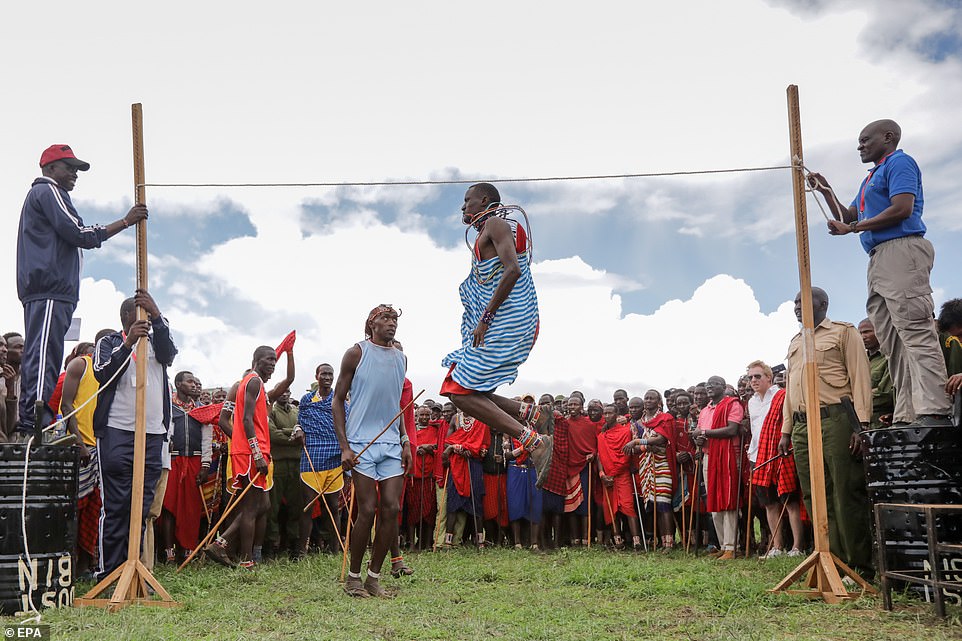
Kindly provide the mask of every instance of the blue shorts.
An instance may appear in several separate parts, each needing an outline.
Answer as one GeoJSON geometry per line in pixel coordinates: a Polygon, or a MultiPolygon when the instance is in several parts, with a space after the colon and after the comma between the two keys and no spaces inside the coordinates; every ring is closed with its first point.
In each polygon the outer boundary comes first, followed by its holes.
{"type": "MultiPolygon", "coordinates": [[[[383,443],[375,442],[360,456],[356,465],[352,470],[377,481],[382,481],[394,477],[403,475],[402,456],[402,446],[398,443],[383,443]]],[[[350,443],[350,448],[358,453],[362,450],[367,443],[350,443]]]]}

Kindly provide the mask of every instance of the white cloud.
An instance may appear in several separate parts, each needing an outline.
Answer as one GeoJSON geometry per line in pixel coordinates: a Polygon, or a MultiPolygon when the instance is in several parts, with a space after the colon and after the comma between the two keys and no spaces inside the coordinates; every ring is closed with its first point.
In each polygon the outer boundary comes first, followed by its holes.
{"type": "MultiPolygon", "coordinates": [[[[444,354],[458,346],[461,308],[457,296],[458,283],[467,275],[470,260],[466,250],[437,248],[424,233],[404,231],[369,219],[338,223],[327,235],[301,238],[293,225],[279,225],[286,233],[273,239],[286,249],[271,258],[269,269],[251,259],[266,242],[262,237],[235,239],[219,247],[197,266],[201,274],[230,288],[233,296],[251,306],[243,326],[230,326],[215,318],[173,306],[167,313],[182,345],[178,367],[190,368],[208,384],[230,384],[248,365],[251,353],[258,344],[275,344],[289,328],[297,329],[298,392],[310,383],[315,365],[326,360],[337,366],[345,350],[360,338],[365,314],[375,305],[387,301],[403,309],[398,335],[410,360],[410,379],[434,398],[444,373],[439,363],[444,354]],[[316,263],[318,268],[305,273],[305,266],[316,263]],[[307,322],[288,327],[294,318],[307,322]]],[[[576,387],[592,395],[608,396],[614,386],[638,390],[647,386],[663,387],[694,383],[716,372],[733,378],[755,357],[779,362],[797,325],[789,302],[770,315],[762,314],[748,284],[724,275],[709,279],[687,300],[669,300],[651,315],[622,314],[620,297],[613,293],[622,282],[576,257],[534,264],[542,323],[538,343],[512,390],[566,392],[576,387]]]]}
{"type": "MultiPolygon", "coordinates": [[[[766,4],[758,1],[665,3],[615,2],[593,6],[562,0],[547,11],[529,11],[505,0],[490,1],[483,9],[505,28],[475,30],[477,7],[431,0],[418,11],[397,3],[298,3],[284,10],[240,1],[226,13],[214,3],[171,2],[135,7],[115,0],[91,6],[69,5],[52,12],[32,3],[12,3],[0,28],[0,58],[17,61],[50,31],[68,30],[84,57],[82,73],[62,73],[55,83],[29,63],[2,66],[0,82],[31,98],[6,104],[0,194],[7,210],[0,232],[10,243],[0,257],[0,321],[6,329],[23,327],[13,279],[16,215],[44,146],[65,141],[94,166],[79,181],[75,198],[108,205],[120,215],[131,190],[129,103],[144,102],[148,182],[269,182],[466,176],[530,176],[663,171],[784,164],[788,156],[785,86],[799,84],[807,166],[826,174],[844,201],[864,174],[855,154],[855,136],[866,122],[882,116],[901,121],[906,149],[920,160],[926,177],[926,219],[949,229],[961,229],[957,214],[960,130],[952,127],[962,96],[959,56],[925,61],[910,49],[960,18],[950,5],[859,1],[766,4]],[[145,25],[135,32],[121,27],[121,17],[145,25]]],[[[179,337],[181,367],[191,367],[208,383],[229,383],[247,366],[253,346],[276,343],[293,326],[299,329],[300,389],[319,359],[335,362],[359,334],[365,312],[377,302],[394,302],[405,309],[400,331],[411,360],[414,383],[436,391],[442,354],[459,343],[457,285],[467,272],[465,249],[439,250],[419,206],[438,191],[436,187],[360,189],[346,206],[342,190],[332,188],[148,189],[148,204],[195,218],[220,207],[225,196],[248,213],[258,235],[214,246],[197,264],[198,288],[174,280],[173,256],[151,257],[151,288],[168,288],[161,303],[179,337]],[[301,238],[299,207],[314,200],[337,213],[324,234],[301,238]],[[242,317],[202,303],[209,293],[250,310],[242,317]],[[396,227],[380,223],[378,209],[398,209],[396,227]]],[[[537,263],[544,332],[516,388],[609,394],[612,386],[682,385],[718,372],[731,378],[752,358],[779,359],[796,325],[787,303],[764,315],[749,284],[712,273],[697,274],[705,283],[646,315],[624,315],[618,295],[640,285],[575,255],[581,241],[604,237],[606,216],[628,213],[644,221],[674,220],[681,235],[739,234],[763,244],[791,229],[788,174],[767,193],[759,193],[754,176],[570,183],[529,190],[528,211],[583,219],[565,260],[537,263]],[[746,202],[767,213],[745,222],[746,202]]],[[[116,324],[117,307],[132,279],[119,273],[113,283],[84,279],[81,308],[87,330],[116,324]]],[[[120,235],[97,252],[130,263],[133,236],[120,235]]],[[[864,277],[855,273],[838,283],[832,296],[863,297],[864,277]]],[[[941,248],[936,273],[955,259],[941,248]]],[[[535,236],[551,222],[545,214],[536,218],[535,236]]]]}

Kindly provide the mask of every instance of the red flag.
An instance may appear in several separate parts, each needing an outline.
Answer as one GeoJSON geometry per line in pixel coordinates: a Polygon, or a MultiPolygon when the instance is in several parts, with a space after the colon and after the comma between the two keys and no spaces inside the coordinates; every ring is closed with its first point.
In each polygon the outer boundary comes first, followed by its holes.
{"type": "Polygon", "coordinates": [[[196,420],[204,424],[217,425],[223,407],[223,403],[215,403],[197,407],[190,411],[189,415],[196,420]]]}
{"type": "Polygon", "coordinates": [[[275,350],[278,356],[284,352],[289,351],[294,345],[296,337],[296,330],[289,333],[282,341],[275,350]]]}

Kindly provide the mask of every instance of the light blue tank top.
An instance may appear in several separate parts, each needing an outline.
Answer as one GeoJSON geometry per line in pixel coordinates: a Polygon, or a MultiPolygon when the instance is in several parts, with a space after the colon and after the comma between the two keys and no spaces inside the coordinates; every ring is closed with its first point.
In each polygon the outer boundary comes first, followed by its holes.
{"type": "MultiPolygon", "coordinates": [[[[362,353],[360,362],[356,369],[350,391],[351,406],[346,426],[346,435],[349,443],[366,445],[388,424],[400,410],[400,401],[406,368],[406,358],[402,352],[392,347],[381,347],[367,340],[358,343],[362,353]]],[[[400,417],[380,439],[377,443],[394,444],[400,443],[400,417]]]]}

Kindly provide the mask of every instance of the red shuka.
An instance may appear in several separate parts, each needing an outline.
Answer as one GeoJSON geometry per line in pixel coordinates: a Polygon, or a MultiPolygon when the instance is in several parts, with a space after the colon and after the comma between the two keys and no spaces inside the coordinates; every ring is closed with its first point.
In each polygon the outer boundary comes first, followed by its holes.
{"type": "Polygon", "coordinates": [[[576,418],[568,418],[568,466],[567,473],[569,477],[580,473],[586,464],[586,457],[590,454],[597,454],[598,450],[597,436],[598,432],[596,424],[586,416],[580,416],[576,418]]]}
{"type": "Polygon", "coordinates": [[[665,456],[670,468],[672,477],[672,488],[678,488],[678,473],[676,459],[677,450],[675,444],[676,437],[675,424],[675,420],[673,416],[666,412],[660,412],[644,425],[663,437],[667,440],[665,456]]]}
{"type": "Polygon", "coordinates": [[[436,456],[434,452],[430,452],[422,456],[417,454],[417,447],[424,445],[436,445],[438,438],[438,425],[430,423],[426,427],[419,429],[415,426],[415,437],[412,441],[412,452],[414,460],[414,464],[411,476],[415,478],[429,478],[434,476],[435,468],[435,459],[440,457],[436,456]]]}
{"type": "Polygon", "coordinates": [[[444,419],[430,422],[437,427],[436,442],[437,447],[435,451],[433,474],[438,488],[443,488],[445,479],[445,472],[441,454],[444,448],[447,435],[450,426],[444,419]]]}
{"type": "MultiPolygon", "coordinates": [[[[744,451],[739,451],[740,440],[738,434],[728,438],[706,438],[708,461],[705,480],[707,492],[706,508],[710,513],[737,510],[738,496],[741,486],[738,476],[738,464],[739,456],[744,456],[744,451]]],[[[733,404],[739,403],[738,399],[731,397],[724,397],[713,410],[711,430],[727,427],[733,404]]]]}
{"type": "Polygon", "coordinates": [[[604,474],[612,477],[630,471],[631,458],[623,453],[623,448],[633,438],[632,431],[628,424],[616,425],[609,429],[599,433],[597,439],[599,461],[604,474]]]}
{"type": "MultiPolygon", "coordinates": [[[[461,445],[469,452],[472,458],[481,459],[481,450],[487,450],[490,446],[490,427],[479,420],[475,420],[472,426],[467,430],[457,427],[445,441],[445,445],[461,445]]],[[[470,473],[467,460],[461,455],[452,453],[449,459],[449,468],[456,490],[460,496],[471,497],[471,486],[470,473]]]]}

